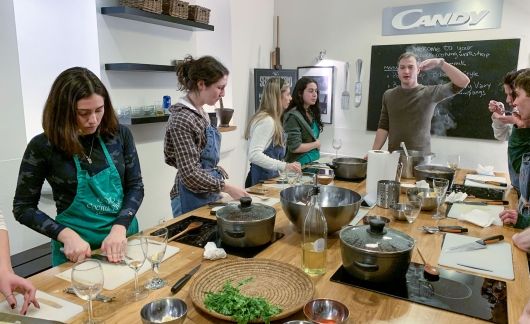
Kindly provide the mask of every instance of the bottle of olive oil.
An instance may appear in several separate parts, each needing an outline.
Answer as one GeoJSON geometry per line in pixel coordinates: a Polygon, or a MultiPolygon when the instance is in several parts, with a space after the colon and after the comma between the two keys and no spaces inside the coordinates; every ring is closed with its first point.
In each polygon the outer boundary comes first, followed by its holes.
{"type": "Polygon", "coordinates": [[[322,211],[318,198],[319,191],[320,191],[319,187],[315,185],[312,190],[311,195],[311,199],[308,212],[304,220],[302,231],[302,269],[308,274],[312,276],[316,276],[324,274],[326,270],[327,230],[327,223],[322,211]]]}

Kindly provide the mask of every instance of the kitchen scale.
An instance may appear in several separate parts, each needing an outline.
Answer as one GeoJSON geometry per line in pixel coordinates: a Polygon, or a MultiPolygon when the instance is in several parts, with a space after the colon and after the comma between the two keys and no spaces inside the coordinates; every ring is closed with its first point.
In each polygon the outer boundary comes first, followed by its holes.
{"type": "Polygon", "coordinates": [[[441,278],[437,281],[428,281],[423,276],[423,264],[411,262],[406,275],[403,279],[395,279],[389,283],[378,283],[357,279],[351,276],[342,265],[330,279],[331,281],[375,292],[420,304],[429,306],[477,318],[495,323],[508,323],[507,312],[507,299],[506,282],[477,276],[446,269],[439,268],[441,278]]]}
{"type": "Polygon", "coordinates": [[[172,237],[185,229],[191,222],[198,221],[202,222],[204,224],[196,229],[190,231],[184,235],[174,240],[179,243],[203,248],[209,242],[215,242],[218,248],[222,248],[229,254],[245,258],[252,258],[268,247],[276,241],[282,238],[285,234],[278,232],[274,232],[273,238],[269,243],[255,247],[247,247],[243,248],[230,246],[223,243],[218,235],[217,222],[216,220],[206,218],[193,215],[166,227],[168,230],[168,237],[172,237]]]}

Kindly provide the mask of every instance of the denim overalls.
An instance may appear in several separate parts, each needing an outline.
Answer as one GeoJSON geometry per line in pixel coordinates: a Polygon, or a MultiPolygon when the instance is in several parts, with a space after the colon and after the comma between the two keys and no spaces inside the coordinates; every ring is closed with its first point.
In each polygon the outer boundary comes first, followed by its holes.
{"type": "MultiPolygon", "coordinates": [[[[273,178],[279,176],[278,171],[274,170],[266,169],[255,164],[251,162],[250,169],[245,182],[245,187],[247,188],[259,183],[260,180],[265,180],[273,178]]],[[[263,153],[269,157],[278,160],[283,160],[286,151],[284,146],[279,145],[274,145],[273,140],[268,147],[263,153]]],[[[283,135],[284,139],[285,139],[285,134],[283,135]]]]}

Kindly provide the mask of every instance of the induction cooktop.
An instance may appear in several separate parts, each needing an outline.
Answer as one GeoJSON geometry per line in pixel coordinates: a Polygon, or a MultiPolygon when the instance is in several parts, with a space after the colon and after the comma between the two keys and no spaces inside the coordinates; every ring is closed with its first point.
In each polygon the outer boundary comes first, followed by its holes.
{"type": "Polygon", "coordinates": [[[203,248],[208,242],[215,242],[218,247],[222,248],[229,254],[245,258],[252,258],[268,247],[276,241],[282,238],[284,234],[279,232],[275,232],[272,240],[268,243],[260,246],[243,248],[230,246],[223,243],[218,235],[217,222],[218,221],[194,215],[165,227],[168,229],[168,237],[171,237],[177,234],[186,228],[191,222],[198,221],[202,222],[204,224],[196,229],[190,231],[184,235],[173,240],[180,243],[203,248]]]}
{"type": "Polygon", "coordinates": [[[425,279],[423,275],[423,265],[411,262],[405,277],[386,283],[375,283],[364,280],[357,279],[350,275],[342,265],[330,279],[331,281],[359,288],[429,306],[477,318],[495,323],[508,323],[507,314],[507,304],[506,283],[498,280],[476,276],[447,269],[439,268],[440,276],[439,281],[430,281],[425,279]]]}

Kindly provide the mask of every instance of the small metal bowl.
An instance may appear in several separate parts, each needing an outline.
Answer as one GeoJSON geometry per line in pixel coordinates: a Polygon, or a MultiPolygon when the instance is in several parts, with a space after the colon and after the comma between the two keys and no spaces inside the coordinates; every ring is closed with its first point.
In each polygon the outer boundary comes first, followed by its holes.
{"type": "Polygon", "coordinates": [[[343,304],[338,301],[324,298],[325,299],[315,299],[310,301],[304,306],[303,311],[306,318],[315,323],[323,324],[326,323],[346,323],[349,316],[349,311],[347,307],[343,304]]]}
{"type": "Polygon", "coordinates": [[[407,203],[397,203],[392,205],[391,204],[392,215],[395,220],[403,221],[407,221],[407,219],[405,215],[406,210],[410,210],[414,207],[413,206],[407,203]]]}
{"type": "Polygon", "coordinates": [[[152,301],[142,307],[140,312],[142,323],[147,324],[163,323],[168,324],[175,324],[184,323],[187,313],[187,305],[182,299],[168,297],[167,298],[163,298],[152,301]]]}
{"type": "Polygon", "coordinates": [[[312,322],[303,320],[293,320],[285,322],[282,324],[313,324],[312,322]]]}
{"type": "Polygon", "coordinates": [[[386,224],[388,224],[390,221],[390,219],[386,217],[382,216],[374,215],[366,215],[368,216],[364,216],[362,220],[363,224],[368,225],[371,219],[377,219],[382,221],[386,224]]]}
{"type": "Polygon", "coordinates": [[[435,193],[429,188],[420,188],[414,187],[416,188],[411,188],[407,190],[407,196],[410,201],[420,201],[421,199],[422,205],[421,210],[426,211],[430,211],[435,209],[437,205],[437,199],[435,193]]]}

